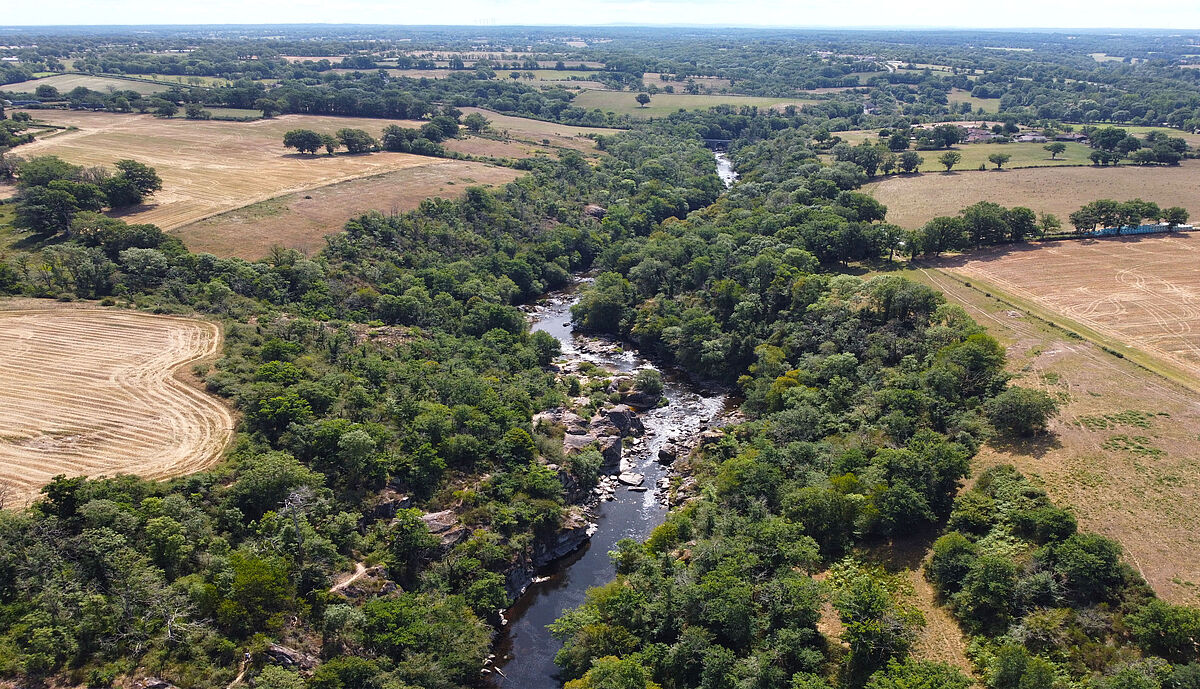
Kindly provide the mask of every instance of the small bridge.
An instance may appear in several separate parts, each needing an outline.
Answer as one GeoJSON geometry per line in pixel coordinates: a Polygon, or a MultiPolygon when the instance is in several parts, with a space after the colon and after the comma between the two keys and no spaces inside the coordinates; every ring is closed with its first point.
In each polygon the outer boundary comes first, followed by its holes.
{"type": "Polygon", "coordinates": [[[730,139],[718,139],[704,138],[703,141],[707,147],[715,151],[725,151],[732,140],[730,139]]]}

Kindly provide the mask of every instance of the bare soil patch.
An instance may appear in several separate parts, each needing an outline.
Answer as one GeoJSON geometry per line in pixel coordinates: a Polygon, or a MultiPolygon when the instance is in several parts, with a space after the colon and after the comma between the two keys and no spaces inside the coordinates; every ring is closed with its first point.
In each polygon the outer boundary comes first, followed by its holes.
{"type": "MultiPolygon", "coordinates": [[[[1068,215],[1090,201],[1102,198],[1125,200],[1138,197],[1167,206],[1181,206],[1188,209],[1194,218],[1200,218],[1200,161],[1190,160],[1176,167],[1140,167],[1124,166],[1112,168],[1081,167],[1035,168],[1002,171],[939,173],[893,176],[864,188],[888,208],[888,220],[909,229],[917,228],[933,217],[957,214],[961,209],[978,201],[990,201],[1007,206],[1023,206],[1057,215],[1065,224],[1068,215]]],[[[928,161],[935,159],[937,152],[922,152],[928,161]]]]}
{"type": "Polygon", "coordinates": [[[448,161],[444,164],[422,166],[344,182],[275,198],[189,224],[174,231],[191,250],[250,259],[261,258],[274,244],[311,254],[323,247],[325,235],[340,231],[346,221],[370,210],[391,214],[415,209],[426,197],[448,198],[457,196],[471,186],[493,186],[505,184],[524,174],[513,169],[466,161],[448,161]]]}
{"type": "Polygon", "coordinates": [[[181,378],[187,365],[217,355],[222,337],[217,325],[199,320],[32,300],[0,301],[0,451],[0,480],[12,490],[15,504],[29,501],[54,475],[114,475],[128,472],[149,478],[167,478],[203,469],[218,461],[233,431],[234,419],[226,405],[181,378]]]}
{"type": "MultiPolygon", "coordinates": [[[[976,472],[995,464],[1010,463],[1042,484],[1056,502],[1073,508],[1083,529],[1103,534],[1123,544],[1126,560],[1146,578],[1159,595],[1175,603],[1200,604],[1200,533],[1193,527],[1200,519],[1197,495],[1200,484],[1200,401],[1192,390],[1153,373],[1129,358],[1116,357],[1094,341],[1071,336],[1063,327],[1050,326],[1050,321],[1075,329],[1068,321],[1038,318],[1021,300],[975,278],[933,268],[911,272],[909,276],[932,285],[960,305],[1006,347],[1015,384],[1043,389],[1061,400],[1062,410],[1046,437],[1019,443],[994,443],[982,449],[973,464],[976,472]]],[[[1030,280],[1059,270],[1052,260],[1026,272],[1030,280]]]]}

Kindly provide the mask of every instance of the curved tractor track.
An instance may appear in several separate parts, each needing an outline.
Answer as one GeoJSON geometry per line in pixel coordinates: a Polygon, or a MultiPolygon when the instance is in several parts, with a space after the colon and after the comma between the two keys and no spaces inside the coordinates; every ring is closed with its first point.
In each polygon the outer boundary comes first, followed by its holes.
{"type": "Polygon", "coordinates": [[[177,376],[191,364],[217,355],[221,341],[220,327],[200,320],[66,305],[16,307],[0,310],[0,483],[7,485],[9,504],[21,504],[33,498],[42,485],[58,474],[96,476],[129,473],[157,480],[205,469],[219,459],[236,423],[230,410],[220,401],[177,376]]]}

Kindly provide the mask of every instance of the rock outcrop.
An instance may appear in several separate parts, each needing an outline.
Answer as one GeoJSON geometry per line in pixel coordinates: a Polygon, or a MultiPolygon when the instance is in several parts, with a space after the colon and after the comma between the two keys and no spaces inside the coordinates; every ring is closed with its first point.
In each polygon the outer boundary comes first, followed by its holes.
{"type": "Polygon", "coordinates": [[[314,656],[283,645],[275,644],[269,644],[264,653],[268,662],[290,669],[301,671],[309,671],[313,669],[319,664],[319,660],[314,656]]]}

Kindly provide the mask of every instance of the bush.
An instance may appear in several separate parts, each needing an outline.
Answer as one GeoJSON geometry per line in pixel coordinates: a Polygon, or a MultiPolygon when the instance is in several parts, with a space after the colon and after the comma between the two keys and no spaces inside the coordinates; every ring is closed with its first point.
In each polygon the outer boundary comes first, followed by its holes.
{"type": "Polygon", "coordinates": [[[1052,397],[1043,391],[1013,386],[1005,390],[985,404],[985,411],[992,424],[1000,431],[1023,437],[1029,437],[1046,431],[1047,421],[1058,413],[1058,404],[1052,397]]]}

